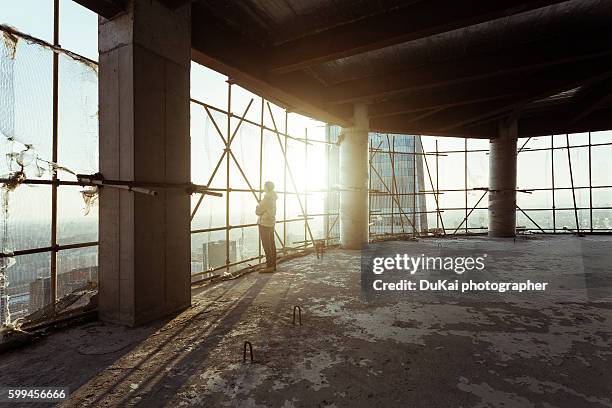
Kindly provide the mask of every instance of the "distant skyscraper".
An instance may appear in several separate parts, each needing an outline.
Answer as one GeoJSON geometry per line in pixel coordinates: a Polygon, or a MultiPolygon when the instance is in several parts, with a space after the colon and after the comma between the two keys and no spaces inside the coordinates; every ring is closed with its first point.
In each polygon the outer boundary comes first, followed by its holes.
{"type": "MultiPolygon", "coordinates": [[[[64,272],[60,272],[57,276],[58,297],[60,298],[72,292],[81,290],[91,284],[97,285],[98,279],[98,266],[91,266],[84,268],[77,268],[64,272]]],[[[31,313],[51,303],[51,281],[49,276],[36,279],[30,283],[30,301],[28,313],[31,313]]]]}
{"type": "Polygon", "coordinates": [[[29,288],[29,311],[30,313],[40,309],[50,303],[51,298],[50,293],[50,277],[44,278],[38,278],[30,283],[29,288]]]}
{"type": "MultiPolygon", "coordinates": [[[[208,270],[212,268],[217,268],[226,264],[226,240],[219,240],[206,243],[203,244],[203,266],[204,270],[208,270]]],[[[229,250],[229,262],[231,263],[236,262],[236,241],[230,241],[229,250]]]]}
{"type": "MultiPolygon", "coordinates": [[[[75,291],[82,290],[91,284],[97,285],[97,278],[98,266],[90,266],[92,267],[78,268],[59,273],[57,278],[58,286],[58,299],[75,291]]],[[[50,276],[38,278],[29,283],[29,309],[28,313],[34,312],[51,303],[51,293],[50,276]]]]}
{"type": "MultiPolygon", "coordinates": [[[[426,199],[424,194],[417,194],[425,189],[422,156],[418,153],[422,151],[420,136],[392,134],[369,133],[370,148],[377,151],[370,154],[372,167],[376,170],[370,170],[370,234],[401,233],[413,233],[413,228],[420,232],[428,229],[427,220],[426,199]]],[[[331,145],[328,149],[328,182],[331,189],[339,185],[339,162],[338,147],[331,145]]],[[[339,212],[339,194],[331,193],[326,202],[326,213],[335,213],[339,212]]],[[[337,237],[339,233],[339,223],[334,215],[326,219],[326,229],[331,237],[337,237]]],[[[328,142],[337,143],[341,128],[337,126],[328,126],[326,130],[326,138],[328,142]]]]}
{"type": "Polygon", "coordinates": [[[422,155],[418,154],[422,151],[420,136],[369,133],[370,145],[375,151],[371,153],[371,162],[374,169],[370,171],[370,188],[371,192],[370,209],[373,217],[371,232],[375,234],[394,233],[411,233],[415,230],[419,232],[427,230],[426,195],[418,193],[424,191],[422,155]]]}

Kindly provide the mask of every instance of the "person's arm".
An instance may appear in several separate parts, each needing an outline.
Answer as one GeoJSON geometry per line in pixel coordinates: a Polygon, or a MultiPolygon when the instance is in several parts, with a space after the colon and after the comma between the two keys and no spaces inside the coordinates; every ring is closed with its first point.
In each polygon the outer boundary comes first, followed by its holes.
{"type": "Polygon", "coordinates": [[[270,216],[275,217],[276,215],[276,200],[274,199],[270,199],[266,211],[270,216]]]}
{"type": "Polygon", "coordinates": [[[257,216],[261,216],[262,215],[266,212],[268,208],[267,209],[268,204],[266,200],[266,197],[264,197],[256,207],[255,212],[257,216]]]}

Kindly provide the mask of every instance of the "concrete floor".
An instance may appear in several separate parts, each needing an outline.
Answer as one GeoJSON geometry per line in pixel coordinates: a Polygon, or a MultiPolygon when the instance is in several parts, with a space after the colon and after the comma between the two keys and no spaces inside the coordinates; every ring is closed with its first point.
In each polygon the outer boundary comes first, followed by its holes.
{"type": "Polygon", "coordinates": [[[283,263],[276,274],[252,274],[195,292],[192,308],[171,320],[136,329],[127,329],[97,322],[56,333],[30,347],[0,357],[2,385],[69,386],[73,391],[65,406],[187,406],[306,407],[329,406],[371,407],[375,406],[420,407],[612,407],[612,299],[608,295],[612,287],[612,237],[528,236],[516,240],[489,240],[485,238],[429,239],[416,242],[386,242],[386,250],[418,254],[487,252],[495,265],[495,276],[509,275],[551,282],[551,292],[536,295],[490,294],[484,297],[402,293],[379,297],[366,303],[360,293],[360,252],[331,250],[320,261],[312,254],[283,263]],[[243,341],[253,342],[255,363],[242,363],[243,341]],[[293,305],[302,306],[303,326],[291,324],[293,305]]]}

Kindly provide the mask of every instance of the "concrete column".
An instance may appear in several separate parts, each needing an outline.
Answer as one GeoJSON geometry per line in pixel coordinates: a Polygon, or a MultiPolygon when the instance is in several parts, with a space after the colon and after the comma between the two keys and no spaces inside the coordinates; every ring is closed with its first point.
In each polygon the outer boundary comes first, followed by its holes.
{"type": "MultiPolygon", "coordinates": [[[[111,20],[99,19],[100,170],[105,178],[142,182],[165,183],[186,183],[190,181],[190,125],[189,112],[191,43],[190,38],[190,2],[173,10],[168,9],[157,0],[128,0],[128,13],[111,20]]],[[[184,189],[155,188],[159,193],[157,197],[105,187],[100,195],[99,232],[99,313],[101,319],[131,326],[138,325],[186,308],[190,305],[190,198],[184,189]]]]}
{"type": "Polygon", "coordinates": [[[368,195],[369,163],[368,140],[369,122],[366,105],[356,104],[354,108],[354,127],[342,129],[340,148],[340,183],[341,187],[340,200],[340,239],[342,247],[348,249],[360,249],[367,244],[369,236],[369,204],[368,195]]]}
{"type": "Polygon", "coordinates": [[[500,121],[498,137],[490,140],[489,161],[489,187],[490,191],[488,197],[488,236],[493,237],[514,237],[516,229],[516,189],[517,167],[517,123],[516,118],[500,121]]]}

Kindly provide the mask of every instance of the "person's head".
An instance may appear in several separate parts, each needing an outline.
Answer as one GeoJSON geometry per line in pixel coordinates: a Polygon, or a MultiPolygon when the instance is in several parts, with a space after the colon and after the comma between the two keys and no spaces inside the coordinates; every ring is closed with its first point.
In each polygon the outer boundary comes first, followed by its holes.
{"type": "Polygon", "coordinates": [[[264,191],[266,192],[270,192],[274,191],[275,186],[273,182],[269,181],[266,181],[264,184],[264,191]]]}

